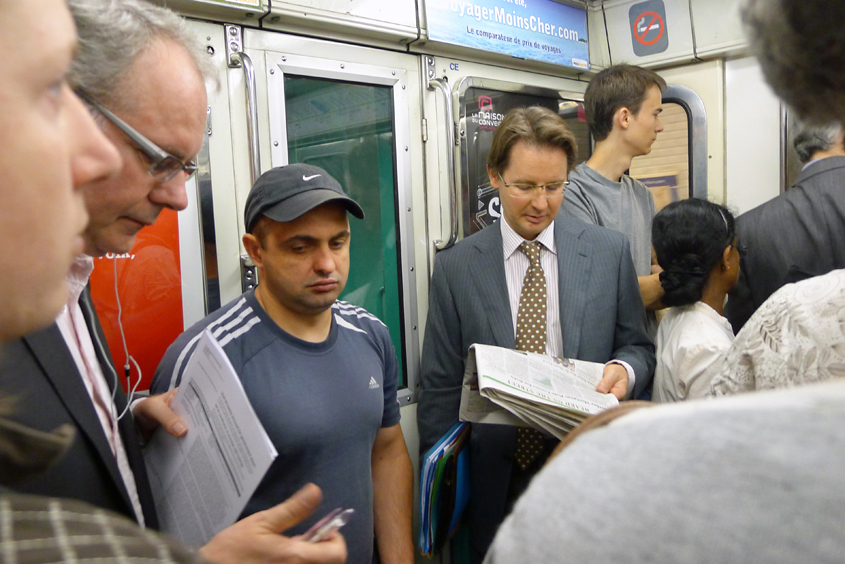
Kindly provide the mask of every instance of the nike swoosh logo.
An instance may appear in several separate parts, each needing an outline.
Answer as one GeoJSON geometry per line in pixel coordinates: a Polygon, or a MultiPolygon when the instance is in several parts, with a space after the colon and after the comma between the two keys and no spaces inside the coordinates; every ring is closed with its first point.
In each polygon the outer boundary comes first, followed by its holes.
{"type": "Polygon", "coordinates": [[[303,175],[302,179],[307,182],[314,178],[321,176],[321,174],[315,174],[317,175],[305,176],[303,175]]]}

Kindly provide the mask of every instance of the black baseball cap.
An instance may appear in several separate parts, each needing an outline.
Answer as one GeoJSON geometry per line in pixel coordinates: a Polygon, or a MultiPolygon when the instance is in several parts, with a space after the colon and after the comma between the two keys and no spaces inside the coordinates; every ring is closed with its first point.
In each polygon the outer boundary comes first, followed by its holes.
{"type": "Polygon", "coordinates": [[[260,176],[251,189],[246,202],[244,216],[246,232],[250,234],[262,215],[278,222],[286,222],[293,221],[321,204],[332,201],[338,201],[344,204],[348,212],[360,219],[364,219],[364,213],[359,204],[345,194],[340,184],[322,168],[306,164],[297,163],[271,169],[260,176]]]}

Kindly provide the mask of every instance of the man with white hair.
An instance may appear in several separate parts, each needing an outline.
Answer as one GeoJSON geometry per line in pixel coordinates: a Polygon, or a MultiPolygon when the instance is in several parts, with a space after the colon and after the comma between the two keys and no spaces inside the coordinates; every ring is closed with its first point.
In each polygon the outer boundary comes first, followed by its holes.
{"type": "Polygon", "coordinates": [[[739,244],[747,251],[741,259],[741,275],[737,285],[730,294],[725,313],[737,334],[756,310],[777,290],[785,284],[845,267],[845,247],[841,243],[845,237],[845,147],[843,143],[843,129],[838,123],[816,126],[800,123],[792,143],[804,165],[793,186],[783,194],[737,217],[737,233],[739,244]]]}
{"type": "MultiPolygon", "coordinates": [[[[123,166],[115,176],[77,178],[90,221],[75,251],[80,252],[65,277],[72,292],[54,325],[7,344],[0,387],[16,399],[12,421],[45,432],[64,426],[75,429],[75,437],[62,457],[46,471],[17,485],[20,492],[59,497],[71,497],[123,514],[145,527],[156,528],[157,518],[140,449],[140,437],[160,424],[177,437],[187,432],[184,423],[167,407],[172,395],[155,396],[139,402],[133,415],[119,416],[127,402],[119,383],[87,287],[95,256],[129,252],[140,229],[155,222],[163,208],[182,210],[188,205],[184,182],[196,171],[194,160],[202,145],[206,119],[206,78],[210,75],[204,53],[187,32],[183,20],[170,11],[138,0],[71,0],[70,5],[79,33],[79,49],[68,80],[98,119],[102,131],[122,158],[123,166]]],[[[324,543],[312,544],[278,534],[307,515],[320,501],[320,490],[312,485],[295,496],[292,504],[282,504],[226,529],[199,551],[204,557],[220,562],[278,561],[339,562],[345,558],[345,545],[339,534],[324,543]]]]}

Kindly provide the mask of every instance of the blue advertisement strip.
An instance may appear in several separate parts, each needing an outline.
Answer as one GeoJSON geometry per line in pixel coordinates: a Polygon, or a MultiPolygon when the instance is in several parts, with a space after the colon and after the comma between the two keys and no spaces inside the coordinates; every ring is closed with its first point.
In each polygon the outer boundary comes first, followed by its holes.
{"type": "Polygon", "coordinates": [[[473,2],[462,0],[425,0],[429,40],[459,45],[506,54],[519,58],[536,60],[583,69],[588,69],[587,20],[585,11],[549,0],[480,0],[473,2]]]}

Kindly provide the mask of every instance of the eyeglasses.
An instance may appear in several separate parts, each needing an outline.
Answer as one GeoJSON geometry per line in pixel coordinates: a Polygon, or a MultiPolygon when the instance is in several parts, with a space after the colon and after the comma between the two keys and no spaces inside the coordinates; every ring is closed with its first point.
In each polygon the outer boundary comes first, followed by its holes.
{"type": "Polygon", "coordinates": [[[186,175],[186,180],[192,177],[197,171],[197,166],[195,162],[183,163],[180,159],[165,151],[137,131],[100,104],[95,101],[84,91],[76,90],[76,94],[90,106],[94,108],[125,134],[149,159],[152,163],[148,169],[149,174],[158,182],[162,183],[170,180],[183,171],[186,175]]]}
{"type": "Polygon", "coordinates": [[[563,194],[565,187],[569,185],[569,181],[562,181],[541,185],[521,184],[517,183],[509,184],[503,180],[501,173],[498,173],[498,177],[501,183],[506,187],[515,189],[516,191],[513,195],[519,198],[527,198],[531,197],[536,189],[542,190],[546,197],[556,197],[563,194]]]}

